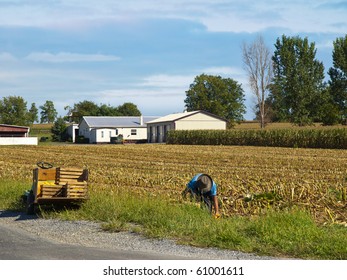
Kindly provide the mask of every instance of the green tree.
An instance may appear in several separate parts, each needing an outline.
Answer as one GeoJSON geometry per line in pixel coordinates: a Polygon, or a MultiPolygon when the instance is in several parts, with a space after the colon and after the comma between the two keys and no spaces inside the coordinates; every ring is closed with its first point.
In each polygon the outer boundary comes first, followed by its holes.
{"type": "Polygon", "coordinates": [[[102,104],[101,104],[98,109],[98,116],[116,116],[120,115],[120,114],[116,108],[110,105],[102,104]]]}
{"type": "Polygon", "coordinates": [[[69,111],[68,113],[72,121],[76,123],[79,123],[83,116],[98,116],[99,114],[99,106],[95,103],[91,101],[84,100],[84,101],[77,103],[76,102],[72,108],[69,107],[69,111]]]}
{"type": "Polygon", "coordinates": [[[0,123],[2,123],[12,125],[27,126],[31,124],[31,121],[28,112],[27,107],[27,103],[22,97],[16,96],[7,96],[9,97],[4,97],[0,102],[0,123]]]}
{"type": "Polygon", "coordinates": [[[40,122],[43,123],[53,123],[57,117],[57,112],[52,101],[48,101],[48,99],[43,106],[40,106],[41,111],[40,113],[41,117],[40,122]]]}
{"type": "Polygon", "coordinates": [[[35,103],[32,103],[28,113],[28,117],[30,121],[30,123],[38,122],[39,118],[38,120],[38,110],[35,103]]]}
{"type": "Polygon", "coordinates": [[[52,140],[58,142],[66,141],[67,139],[67,126],[63,117],[58,117],[54,123],[51,129],[52,136],[52,140]]]}
{"type": "Polygon", "coordinates": [[[273,56],[274,70],[274,85],[270,88],[273,90],[270,97],[274,103],[273,110],[279,110],[277,116],[284,120],[288,120],[298,125],[305,125],[310,124],[320,116],[322,105],[322,93],[324,89],[324,65],[316,59],[316,49],[314,43],[309,43],[307,38],[303,39],[299,37],[287,37],[283,34],[282,39],[278,38],[275,45],[275,51],[273,56]]]}
{"type": "Polygon", "coordinates": [[[117,112],[118,110],[119,115],[124,116],[141,116],[141,112],[140,111],[135,104],[127,102],[128,103],[124,103],[124,104],[117,107],[117,112]]]}
{"type": "Polygon", "coordinates": [[[338,124],[340,120],[340,116],[339,111],[337,104],[333,101],[333,98],[331,94],[331,90],[329,86],[323,91],[322,98],[320,114],[320,121],[321,119],[323,125],[327,126],[328,125],[333,125],[338,124]]]}
{"type": "Polygon", "coordinates": [[[224,78],[217,76],[203,74],[196,77],[186,94],[185,104],[188,111],[203,110],[214,114],[226,119],[231,123],[243,120],[243,114],[245,113],[244,96],[244,92],[240,84],[229,78],[224,78]]]}
{"type": "Polygon", "coordinates": [[[78,103],[75,103],[73,107],[68,107],[70,106],[65,107],[65,110],[68,110],[68,116],[69,120],[77,123],[81,120],[83,116],[140,116],[141,114],[136,105],[132,103],[125,103],[117,107],[114,107],[110,105],[102,104],[99,106],[94,102],[86,100],[78,103]]]}
{"type": "Polygon", "coordinates": [[[330,79],[329,83],[330,87],[330,93],[332,97],[333,104],[337,107],[338,113],[340,116],[340,122],[346,122],[347,118],[347,34],[345,37],[337,38],[334,42],[334,47],[332,56],[333,58],[333,67],[330,68],[328,72],[330,79]]]}

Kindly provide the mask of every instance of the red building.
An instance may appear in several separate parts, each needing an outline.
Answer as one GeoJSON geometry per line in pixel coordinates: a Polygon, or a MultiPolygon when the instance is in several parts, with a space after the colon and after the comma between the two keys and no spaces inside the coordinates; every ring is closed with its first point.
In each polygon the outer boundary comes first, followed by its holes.
{"type": "Polygon", "coordinates": [[[0,124],[0,137],[28,137],[30,128],[29,127],[19,126],[12,125],[0,124]]]}

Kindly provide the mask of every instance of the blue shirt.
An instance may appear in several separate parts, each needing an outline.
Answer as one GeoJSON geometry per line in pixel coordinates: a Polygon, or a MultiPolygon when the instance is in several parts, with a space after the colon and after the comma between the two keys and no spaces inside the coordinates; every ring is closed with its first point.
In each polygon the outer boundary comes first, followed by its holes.
{"type": "MultiPolygon", "coordinates": [[[[188,188],[195,192],[197,192],[197,180],[202,173],[195,175],[192,179],[187,185],[188,188]]],[[[213,183],[210,191],[207,192],[203,194],[205,195],[210,196],[216,196],[217,194],[217,186],[215,182],[213,181],[212,181],[213,183]]]]}

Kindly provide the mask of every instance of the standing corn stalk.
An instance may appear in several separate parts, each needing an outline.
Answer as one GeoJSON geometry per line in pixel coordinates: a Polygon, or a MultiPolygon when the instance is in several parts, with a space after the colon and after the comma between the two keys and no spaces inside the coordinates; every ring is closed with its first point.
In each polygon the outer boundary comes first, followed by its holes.
{"type": "Polygon", "coordinates": [[[267,109],[265,105],[266,100],[268,95],[269,86],[272,80],[273,73],[272,66],[272,61],[269,49],[266,46],[262,37],[263,36],[258,36],[252,44],[248,45],[244,43],[242,48],[243,54],[243,59],[244,67],[248,75],[249,81],[250,86],[252,91],[257,98],[257,105],[259,108],[260,125],[262,129],[265,127],[265,120],[267,113],[267,109]]]}

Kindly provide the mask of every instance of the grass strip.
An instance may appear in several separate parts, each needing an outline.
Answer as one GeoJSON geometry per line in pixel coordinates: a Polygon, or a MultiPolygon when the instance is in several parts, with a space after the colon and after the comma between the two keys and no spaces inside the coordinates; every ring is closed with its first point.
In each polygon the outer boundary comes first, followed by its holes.
{"type": "MultiPolygon", "coordinates": [[[[151,193],[140,196],[128,190],[120,189],[109,191],[104,190],[96,192],[91,189],[90,199],[78,209],[65,209],[57,211],[43,210],[40,215],[44,218],[56,218],[68,220],[88,220],[101,222],[105,230],[114,231],[134,231],[153,238],[167,238],[172,239],[181,244],[203,247],[215,247],[223,249],[235,250],[279,257],[286,257],[308,259],[347,259],[347,228],[336,225],[318,226],[308,212],[295,208],[284,211],[269,211],[262,215],[254,217],[248,217],[236,216],[228,218],[214,219],[206,212],[193,204],[169,200],[151,193]]],[[[16,182],[9,180],[1,180],[0,185],[0,208],[19,211],[24,209],[20,202],[20,197],[29,186],[26,182],[16,182]]]]}
{"type": "Polygon", "coordinates": [[[193,204],[174,202],[162,197],[149,194],[145,196],[135,195],[128,191],[119,190],[117,194],[110,195],[107,191],[92,195],[90,200],[77,211],[66,211],[57,213],[57,217],[65,219],[84,219],[102,222],[105,230],[114,231],[128,230],[138,232],[153,238],[170,238],[179,243],[201,247],[215,247],[223,249],[235,250],[273,256],[309,259],[347,259],[347,228],[336,225],[318,226],[309,213],[299,209],[294,209],[283,211],[268,211],[264,215],[253,217],[236,216],[227,218],[215,219],[202,209],[193,204]]]}

